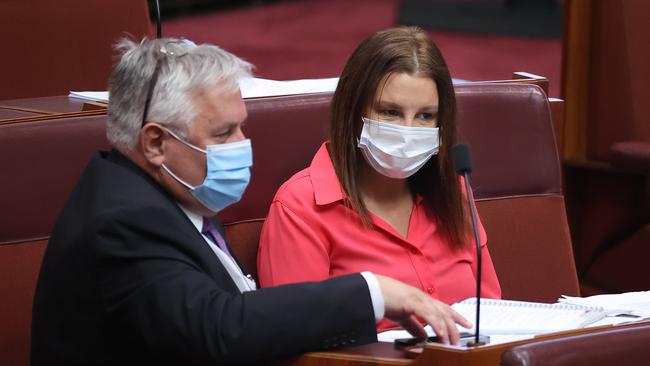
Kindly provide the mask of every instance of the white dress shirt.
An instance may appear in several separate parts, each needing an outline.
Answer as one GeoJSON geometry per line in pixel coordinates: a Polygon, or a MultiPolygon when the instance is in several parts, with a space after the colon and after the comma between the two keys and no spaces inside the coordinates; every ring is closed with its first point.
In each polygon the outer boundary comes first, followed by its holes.
{"type": "Polygon", "coordinates": [[[256,290],[256,285],[254,280],[248,275],[244,274],[239,266],[230,255],[221,250],[216,243],[215,243],[202,233],[201,234],[203,223],[203,217],[190,211],[179,205],[183,212],[185,213],[197,230],[203,237],[206,242],[225,268],[232,279],[240,291],[243,292],[256,290]]]}
{"type": "MultiPolygon", "coordinates": [[[[257,289],[255,281],[248,275],[244,274],[239,266],[230,255],[223,251],[206,236],[202,234],[203,217],[188,210],[179,204],[179,206],[202,236],[206,242],[225,268],[232,279],[240,291],[240,292],[253,291],[257,289]]],[[[383,295],[379,284],[374,274],[367,271],[361,273],[368,286],[372,303],[376,322],[382,320],[385,314],[385,305],[383,295]]]]}

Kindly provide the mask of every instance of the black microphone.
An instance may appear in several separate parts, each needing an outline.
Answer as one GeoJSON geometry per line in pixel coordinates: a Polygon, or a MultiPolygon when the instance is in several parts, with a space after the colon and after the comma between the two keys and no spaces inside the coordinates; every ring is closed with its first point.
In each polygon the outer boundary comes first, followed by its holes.
{"type": "Polygon", "coordinates": [[[160,39],[162,37],[162,33],[161,16],[160,9],[159,0],[155,0],[154,3],[155,7],[156,25],[157,25],[156,30],[157,28],[156,34],[156,38],[160,39]]]}
{"type": "Polygon", "coordinates": [[[481,253],[480,237],[477,224],[475,208],[470,182],[469,176],[472,172],[472,163],[470,151],[468,145],[464,144],[454,144],[451,149],[452,161],[457,174],[464,177],[468,203],[474,234],[476,244],[477,264],[476,289],[476,297],[477,301],[476,310],[475,334],[473,343],[468,343],[467,346],[477,346],[487,344],[487,338],[479,339],[480,317],[481,283],[482,258],[481,253]]]}

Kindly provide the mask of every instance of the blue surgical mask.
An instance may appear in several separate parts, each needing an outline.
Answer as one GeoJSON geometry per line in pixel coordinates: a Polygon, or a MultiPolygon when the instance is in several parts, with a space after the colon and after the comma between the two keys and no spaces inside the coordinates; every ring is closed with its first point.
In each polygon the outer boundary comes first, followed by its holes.
{"type": "Polygon", "coordinates": [[[250,181],[250,168],[252,164],[252,150],[250,138],[231,143],[208,145],[205,150],[195,146],[182,139],[168,129],[167,131],[176,139],[191,148],[206,154],[207,168],[207,173],[203,183],[199,186],[193,187],[172,172],[163,163],[162,168],[166,171],[180,183],[187,187],[195,198],[208,209],[214,212],[218,212],[230,205],[240,200],[250,181]]]}

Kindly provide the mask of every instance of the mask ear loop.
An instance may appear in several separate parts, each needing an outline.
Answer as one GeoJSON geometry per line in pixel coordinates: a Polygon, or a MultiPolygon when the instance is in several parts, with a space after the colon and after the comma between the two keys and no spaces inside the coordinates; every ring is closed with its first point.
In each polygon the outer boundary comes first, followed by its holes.
{"type": "MultiPolygon", "coordinates": [[[[193,145],[181,138],[169,129],[166,127],[162,126],[165,131],[166,131],[174,138],[185,145],[197,151],[207,154],[208,152],[193,145]]],[[[197,189],[186,182],[175,174],[163,163],[162,168],[170,175],[180,183],[186,187],[187,189],[192,190],[197,189]]]]}
{"type": "Polygon", "coordinates": [[[175,174],[168,168],[167,168],[165,164],[163,162],[162,167],[163,169],[175,179],[180,183],[190,190],[193,190],[197,187],[193,187],[187,183],[175,174]]]}
{"type": "Polygon", "coordinates": [[[181,138],[169,129],[168,128],[163,126],[164,129],[173,137],[180,142],[189,147],[195,150],[203,153],[206,154],[208,153],[207,150],[202,149],[188,142],[181,138]]]}

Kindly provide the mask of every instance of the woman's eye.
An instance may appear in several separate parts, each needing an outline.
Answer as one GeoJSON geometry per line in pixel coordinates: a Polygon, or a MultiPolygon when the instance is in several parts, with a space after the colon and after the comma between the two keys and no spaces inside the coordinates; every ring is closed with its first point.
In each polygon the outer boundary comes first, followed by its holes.
{"type": "Polygon", "coordinates": [[[383,116],[392,117],[396,117],[400,115],[399,111],[395,110],[382,110],[381,113],[383,116]]]}
{"type": "Polygon", "coordinates": [[[416,116],[416,117],[423,120],[430,120],[434,119],[434,115],[431,113],[421,113],[416,116]]]}

